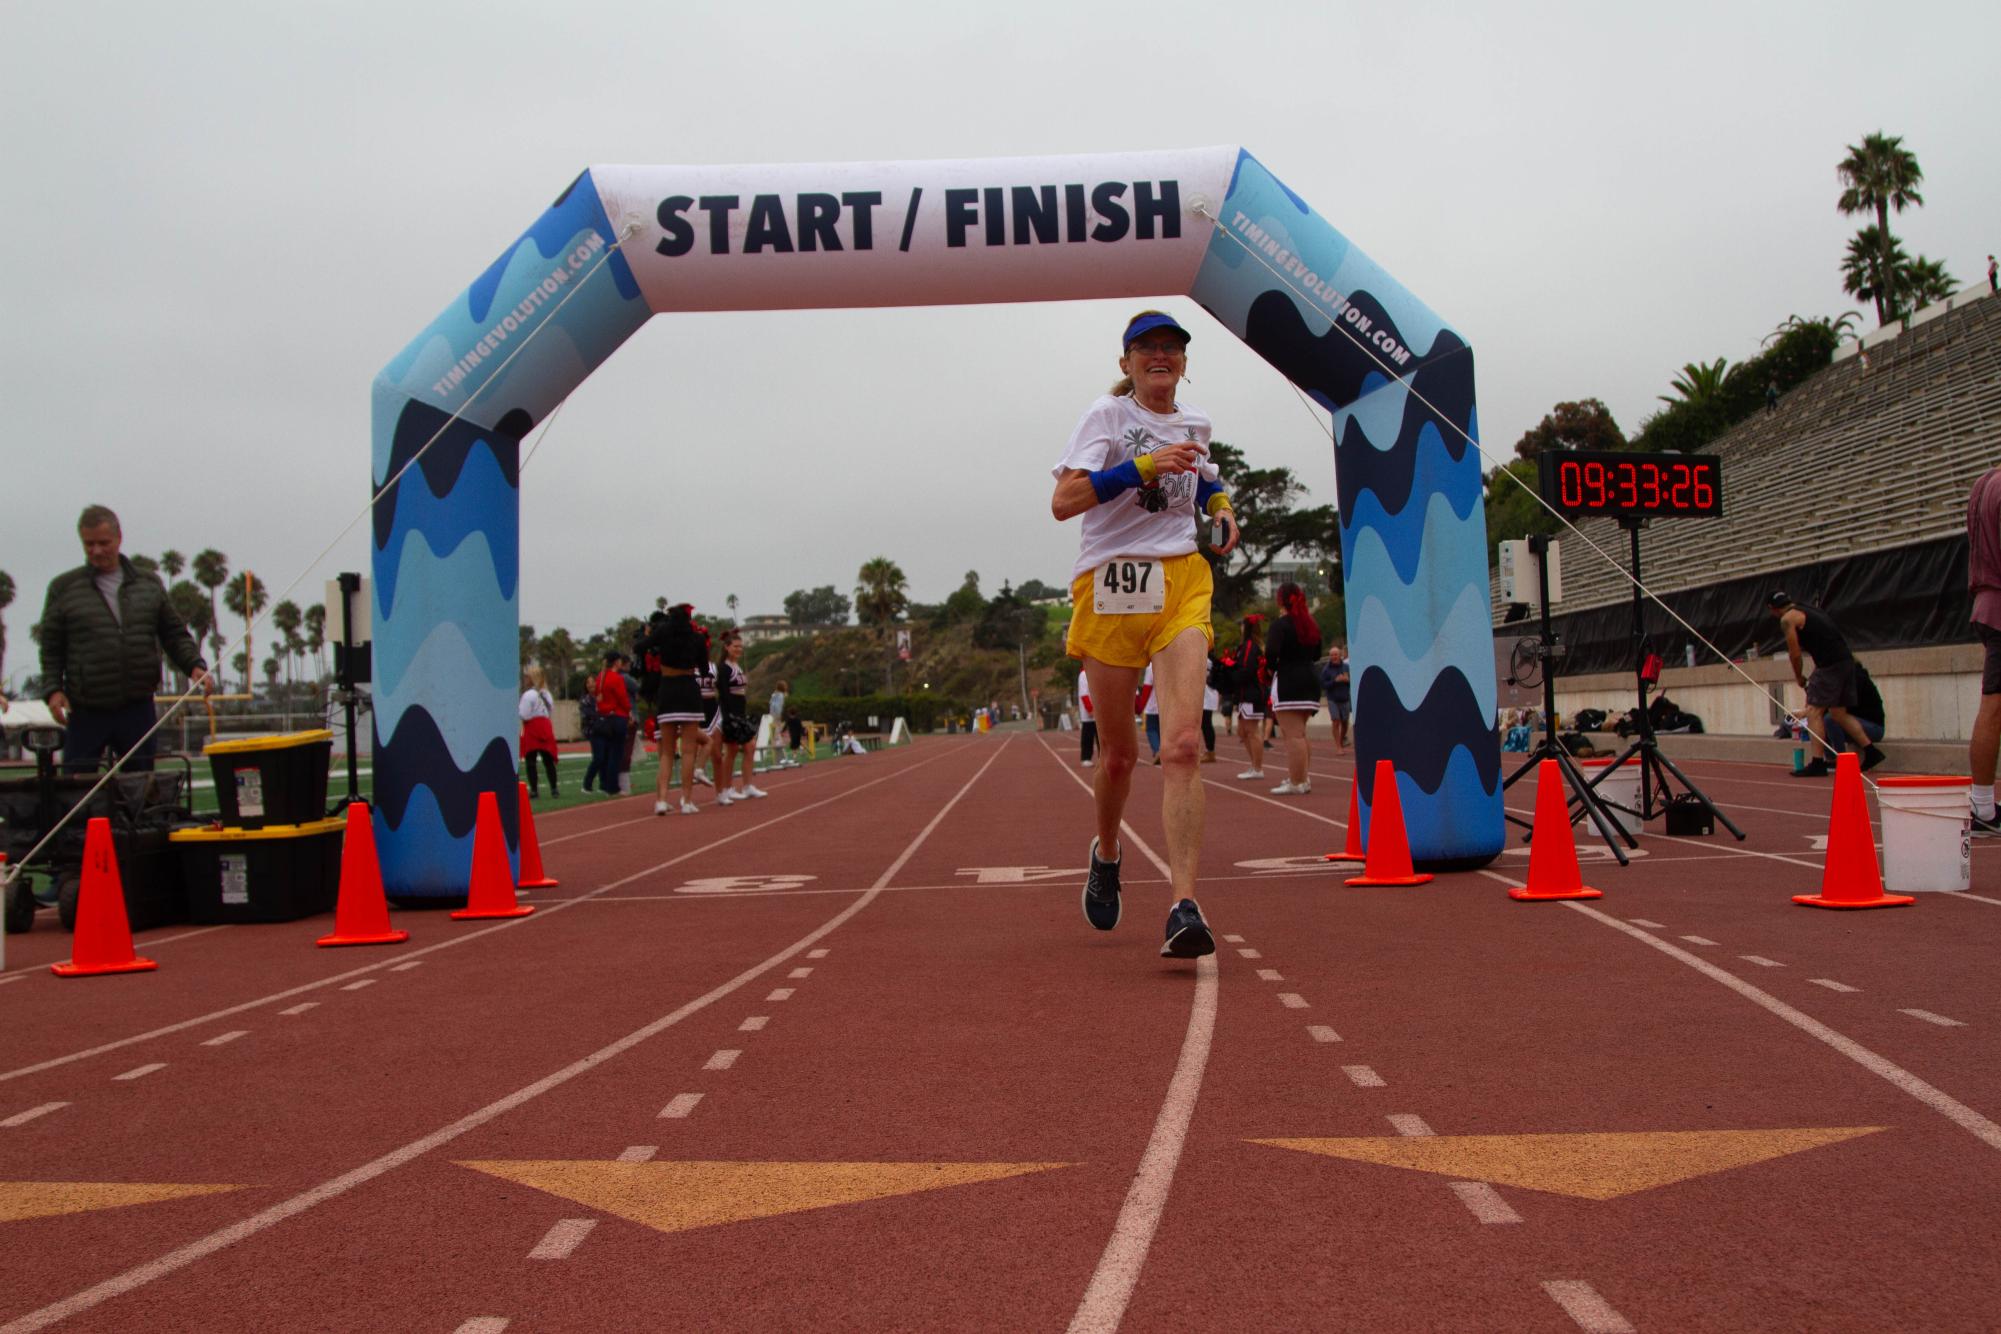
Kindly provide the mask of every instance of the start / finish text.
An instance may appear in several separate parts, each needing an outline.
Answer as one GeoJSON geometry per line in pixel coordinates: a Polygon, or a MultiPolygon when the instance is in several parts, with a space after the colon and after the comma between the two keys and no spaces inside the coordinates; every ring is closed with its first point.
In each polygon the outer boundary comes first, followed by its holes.
{"type": "MultiPolygon", "coordinates": [[[[1181,238],[1179,186],[1177,180],[947,188],[944,192],[942,243],[948,248],[1016,246],[1181,238]]],[[[667,196],[658,203],[655,216],[663,234],[654,247],[664,257],[692,254],[700,244],[711,255],[873,250],[876,245],[876,216],[884,201],[881,190],[752,195],[667,196]]],[[[923,189],[914,188],[900,223],[900,250],[910,249],[923,189]]]]}

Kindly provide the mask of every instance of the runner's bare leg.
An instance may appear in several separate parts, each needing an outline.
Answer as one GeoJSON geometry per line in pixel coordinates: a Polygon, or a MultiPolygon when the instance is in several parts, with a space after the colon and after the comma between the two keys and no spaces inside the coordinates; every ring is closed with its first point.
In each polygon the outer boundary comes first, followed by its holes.
{"type": "Polygon", "coordinates": [[[1200,715],[1207,670],[1208,640],[1199,628],[1188,627],[1154,657],[1155,697],[1158,701],[1162,739],[1160,758],[1165,782],[1162,808],[1174,900],[1194,898],[1203,831],[1204,793],[1197,766],[1201,752],[1200,715]]]}
{"type": "Polygon", "coordinates": [[[1093,779],[1099,857],[1112,862],[1121,858],[1120,826],[1137,758],[1138,737],[1133,704],[1143,669],[1112,666],[1088,656],[1082,661],[1092,692],[1100,752],[1093,779]]]}

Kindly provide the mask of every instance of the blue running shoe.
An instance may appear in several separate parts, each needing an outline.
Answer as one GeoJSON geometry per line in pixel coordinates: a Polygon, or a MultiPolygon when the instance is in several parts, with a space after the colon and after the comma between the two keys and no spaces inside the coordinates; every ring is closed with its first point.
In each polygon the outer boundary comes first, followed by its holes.
{"type": "Polygon", "coordinates": [[[1082,897],[1083,912],[1090,924],[1102,931],[1112,930],[1120,919],[1120,861],[1106,862],[1097,858],[1098,842],[1094,837],[1091,844],[1087,880],[1082,897]]]}
{"type": "Polygon", "coordinates": [[[1183,898],[1170,912],[1166,925],[1166,940],[1160,952],[1162,957],[1185,958],[1192,959],[1211,954],[1215,951],[1214,937],[1194,900],[1183,898]]]}

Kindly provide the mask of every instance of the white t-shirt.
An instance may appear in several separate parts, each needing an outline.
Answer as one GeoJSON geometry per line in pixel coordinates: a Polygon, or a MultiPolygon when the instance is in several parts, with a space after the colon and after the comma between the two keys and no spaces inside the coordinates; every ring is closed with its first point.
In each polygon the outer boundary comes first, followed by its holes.
{"type": "Polygon", "coordinates": [[[1204,455],[1198,471],[1160,476],[1154,485],[1129,490],[1083,513],[1081,549],[1072,579],[1114,558],[1128,556],[1180,556],[1197,550],[1196,480],[1219,481],[1219,469],[1207,458],[1211,434],[1211,420],[1200,410],[1177,401],[1175,413],[1158,414],[1145,409],[1130,395],[1114,397],[1108,394],[1096,399],[1079,422],[1064,453],[1052,472],[1058,479],[1068,469],[1095,471],[1116,466],[1167,444],[1195,441],[1204,455]]]}
{"type": "Polygon", "coordinates": [[[523,722],[539,718],[548,718],[552,716],[552,701],[546,691],[531,688],[522,694],[518,707],[518,715],[523,722]]]}
{"type": "Polygon", "coordinates": [[[1078,696],[1080,712],[1082,721],[1094,721],[1094,710],[1090,694],[1087,674],[1080,669],[1078,680],[1078,696]]]}

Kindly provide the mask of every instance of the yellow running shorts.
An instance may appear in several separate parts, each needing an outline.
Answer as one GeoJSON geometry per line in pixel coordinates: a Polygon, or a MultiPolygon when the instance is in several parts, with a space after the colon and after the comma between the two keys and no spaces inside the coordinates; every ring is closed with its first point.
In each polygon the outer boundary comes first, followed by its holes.
{"type": "Polygon", "coordinates": [[[1110,665],[1142,670],[1154,656],[1188,627],[1200,628],[1206,641],[1213,645],[1211,618],[1213,579],[1207,559],[1198,551],[1158,559],[1166,585],[1163,611],[1150,614],[1102,615],[1095,611],[1094,570],[1078,575],[1071,586],[1073,613],[1066,638],[1066,651],[1071,658],[1088,657],[1110,665]]]}

